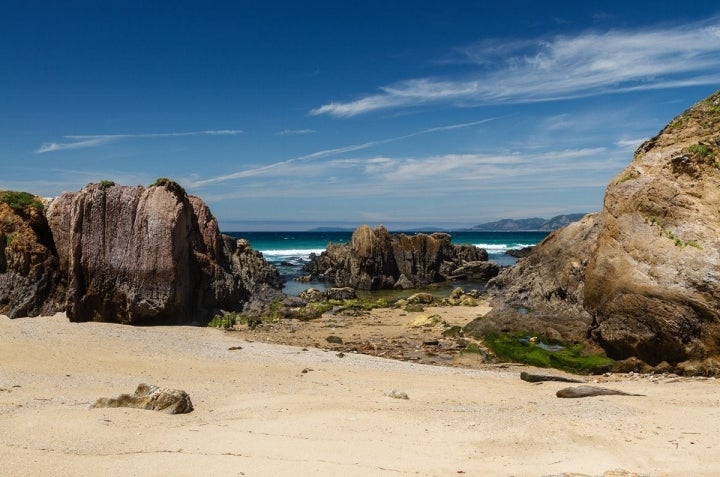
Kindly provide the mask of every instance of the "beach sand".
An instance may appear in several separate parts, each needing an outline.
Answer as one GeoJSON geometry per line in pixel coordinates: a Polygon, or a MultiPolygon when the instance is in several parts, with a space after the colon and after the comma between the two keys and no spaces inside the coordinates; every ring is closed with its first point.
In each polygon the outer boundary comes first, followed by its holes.
{"type": "Polygon", "coordinates": [[[520,366],[486,366],[476,369],[428,365],[318,348],[250,342],[247,334],[197,327],[136,327],[97,323],[69,323],[62,313],[55,316],[11,320],[0,316],[0,474],[13,476],[40,475],[194,476],[199,475],[340,475],[344,476],[405,475],[542,476],[574,473],[597,476],[615,469],[651,476],[714,476],[720,474],[720,384],[716,380],[618,375],[600,378],[602,386],[646,396],[608,396],[579,399],[558,399],[554,393],[569,384],[551,382],[532,384],[519,380],[520,366]],[[140,382],[188,391],[196,410],[181,416],[127,408],[88,409],[96,398],[131,393],[140,382]],[[408,400],[387,396],[393,390],[408,394],[408,400]]]}

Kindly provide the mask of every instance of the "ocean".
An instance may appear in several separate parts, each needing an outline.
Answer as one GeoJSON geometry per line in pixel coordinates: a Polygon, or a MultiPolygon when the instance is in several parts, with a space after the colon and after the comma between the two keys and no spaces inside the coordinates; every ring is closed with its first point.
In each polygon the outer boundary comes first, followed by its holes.
{"type": "MultiPolygon", "coordinates": [[[[310,253],[321,254],[329,243],[345,244],[351,240],[352,231],[345,232],[224,232],[232,237],[248,239],[253,249],[261,252],[267,261],[275,265],[286,282],[284,291],[289,294],[295,294],[311,286],[317,288],[324,289],[324,283],[300,283],[292,279],[304,275],[302,268],[308,261],[310,253]]],[[[472,244],[487,250],[490,260],[501,266],[512,265],[516,259],[504,253],[510,249],[518,249],[537,244],[545,238],[549,232],[450,232],[453,244],[472,244]]]]}

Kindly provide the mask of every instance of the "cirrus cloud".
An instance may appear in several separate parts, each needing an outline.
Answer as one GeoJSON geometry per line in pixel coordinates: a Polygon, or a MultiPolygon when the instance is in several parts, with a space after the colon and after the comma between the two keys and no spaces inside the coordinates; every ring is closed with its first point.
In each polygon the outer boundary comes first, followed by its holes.
{"type": "Polygon", "coordinates": [[[716,17],[708,22],[687,24],[674,27],[627,31],[587,32],[572,36],[559,36],[549,40],[544,39],[517,41],[503,44],[497,40],[488,40],[455,50],[452,60],[444,62],[460,63],[474,70],[456,78],[439,77],[415,78],[380,87],[380,92],[350,101],[340,102],[334,101],[311,110],[309,114],[348,117],[379,110],[442,103],[467,106],[472,105],[539,102],[642,90],[663,89],[720,83],[720,23],[716,17]]]}
{"type": "Polygon", "coordinates": [[[46,143],[40,146],[35,152],[39,154],[44,153],[101,146],[123,140],[143,138],[164,138],[173,137],[196,136],[204,135],[215,136],[238,135],[244,132],[240,130],[226,129],[224,130],[212,130],[181,132],[159,133],[133,134],[88,135],[73,135],[63,136],[64,139],[69,139],[71,142],[58,143],[54,142],[46,143]]]}

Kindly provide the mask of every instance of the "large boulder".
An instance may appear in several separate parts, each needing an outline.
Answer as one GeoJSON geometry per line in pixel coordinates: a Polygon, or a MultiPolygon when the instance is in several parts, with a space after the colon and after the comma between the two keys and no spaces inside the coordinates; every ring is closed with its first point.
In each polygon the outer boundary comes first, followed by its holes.
{"type": "MultiPolygon", "coordinates": [[[[354,231],[350,244],[329,244],[326,250],[319,255],[311,255],[309,264],[305,265],[305,271],[331,282],[340,287],[349,287],[365,290],[386,289],[396,287],[419,286],[447,280],[453,277],[455,271],[468,262],[488,261],[487,251],[476,247],[465,245],[457,246],[451,244],[451,235],[444,233],[422,234],[409,235],[403,234],[390,234],[383,225],[374,230],[367,225],[363,225],[354,231]]],[[[475,271],[482,269],[483,276],[488,274],[487,267],[475,267],[475,271]]]]}
{"type": "Polygon", "coordinates": [[[716,92],[677,117],[656,136],[639,147],[632,163],[612,180],[606,191],[602,216],[602,227],[586,270],[585,289],[585,308],[596,318],[592,336],[616,358],[636,356],[652,365],[665,361],[675,363],[690,359],[702,359],[720,354],[720,173],[720,92],[716,92]]]}
{"type": "Polygon", "coordinates": [[[689,360],[700,362],[720,355],[720,168],[720,92],[716,92],[674,119],[656,136],[639,147],[631,164],[616,176],[607,187],[602,211],[552,234],[511,269],[502,273],[492,282],[498,289],[497,305],[484,324],[479,320],[469,327],[479,333],[498,326],[505,329],[556,328],[570,327],[575,339],[586,337],[604,348],[610,357],[621,359],[636,357],[654,366],[664,361],[674,365],[689,360]]]}
{"type": "Polygon", "coordinates": [[[220,309],[238,311],[255,293],[282,288],[279,273],[245,243],[239,243],[220,234],[216,220],[202,200],[188,195],[177,183],[162,179],[149,188],[112,185],[105,183],[91,184],[79,192],[64,193],[53,201],[47,212],[49,226],[55,239],[60,267],[66,273],[67,291],[66,313],[71,321],[106,321],[135,324],[181,323],[206,320],[220,309]]]}

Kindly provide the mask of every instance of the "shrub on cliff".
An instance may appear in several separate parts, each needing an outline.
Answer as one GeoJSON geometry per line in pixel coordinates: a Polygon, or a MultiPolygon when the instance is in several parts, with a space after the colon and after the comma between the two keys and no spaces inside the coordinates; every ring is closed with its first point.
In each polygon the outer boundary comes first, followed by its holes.
{"type": "Polygon", "coordinates": [[[150,187],[165,187],[173,193],[177,198],[181,199],[187,195],[183,187],[176,182],[170,179],[165,177],[161,177],[156,180],[150,187]]]}
{"type": "Polygon", "coordinates": [[[6,190],[7,191],[0,191],[0,203],[4,203],[11,207],[15,212],[26,212],[33,209],[41,213],[44,209],[44,205],[36,196],[27,192],[22,192],[6,190]]]}

